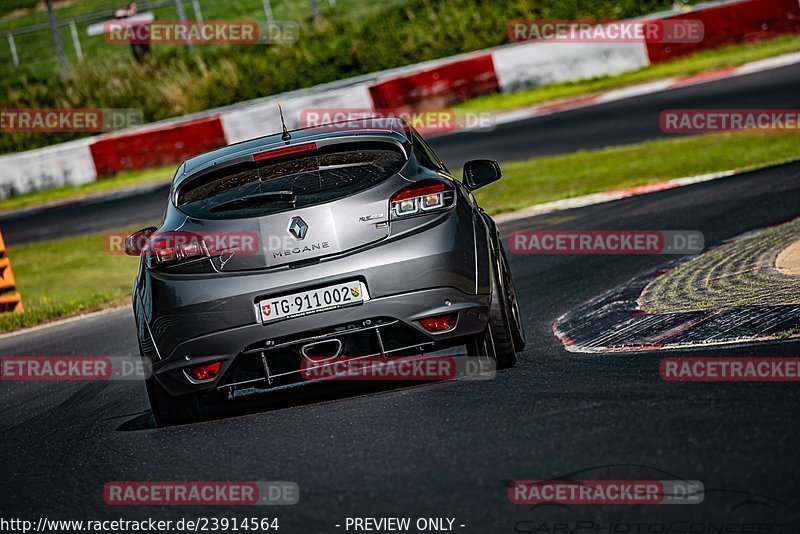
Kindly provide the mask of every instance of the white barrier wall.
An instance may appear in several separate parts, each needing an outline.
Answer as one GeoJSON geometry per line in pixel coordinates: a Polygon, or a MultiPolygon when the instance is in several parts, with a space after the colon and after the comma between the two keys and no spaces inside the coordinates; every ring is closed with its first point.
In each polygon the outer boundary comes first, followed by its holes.
{"type": "Polygon", "coordinates": [[[535,87],[556,83],[575,81],[636,70],[649,65],[648,53],[644,43],[567,43],[528,42],[492,50],[492,56],[498,81],[502,92],[507,93],[526,88],[535,87]]]}
{"type": "Polygon", "coordinates": [[[96,181],[97,174],[89,146],[94,139],[88,138],[25,152],[0,156],[0,198],[45,189],[64,186],[77,186],[96,181]]]}
{"type": "Polygon", "coordinates": [[[368,82],[351,86],[315,93],[299,92],[280,95],[261,100],[256,104],[239,109],[223,112],[220,117],[225,135],[229,144],[251,139],[257,137],[280,132],[280,118],[277,103],[281,102],[286,123],[289,130],[305,127],[301,122],[301,114],[304,110],[324,108],[344,108],[373,109],[368,82]]]}

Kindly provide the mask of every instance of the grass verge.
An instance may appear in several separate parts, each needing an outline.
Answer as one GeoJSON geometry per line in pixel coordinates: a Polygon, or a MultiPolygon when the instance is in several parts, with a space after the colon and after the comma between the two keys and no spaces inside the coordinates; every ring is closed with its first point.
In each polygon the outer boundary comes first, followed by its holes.
{"type": "Polygon", "coordinates": [[[12,247],[8,252],[20,292],[23,298],[24,312],[19,314],[0,314],[0,332],[7,332],[33,326],[62,318],[107,308],[129,302],[133,283],[138,266],[137,259],[122,255],[113,255],[106,252],[104,234],[95,234],[49,242],[37,243],[12,247]]]}
{"type": "MultiPolygon", "coordinates": [[[[477,192],[476,196],[487,211],[494,214],[516,210],[539,203],[607,190],[645,184],[692,175],[765,165],[800,157],[800,137],[796,134],[719,134],[650,142],[642,144],[540,158],[503,165],[504,179],[477,192]]],[[[32,326],[68,316],[97,310],[128,302],[137,267],[137,259],[119,255],[110,255],[105,250],[104,233],[12,247],[9,254],[26,310],[22,315],[0,314],[0,333],[32,326]]]]}
{"type": "Polygon", "coordinates": [[[659,182],[664,180],[736,169],[743,169],[777,163],[800,157],[800,134],[734,134],[730,133],[687,137],[654,141],[633,145],[538,158],[526,161],[502,164],[504,176],[499,182],[476,192],[476,197],[488,212],[496,214],[522,209],[536,204],[598,192],[659,182]]]}
{"type": "MultiPolygon", "coordinates": [[[[784,275],[775,268],[775,257],[797,240],[800,230],[800,217],[791,221],[734,239],[678,265],[673,269],[649,282],[638,299],[639,308],[649,313],[662,314],[687,311],[729,309],[744,306],[772,306],[800,304],[800,277],[784,275]]],[[[776,337],[783,338],[791,337],[793,332],[781,332],[776,337]]]]}
{"type": "Polygon", "coordinates": [[[495,94],[472,99],[455,106],[455,110],[468,111],[503,111],[530,106],[554,100],[620,88],[655,80],[679,76],[686,76],[738,66],[750,62],[789,53],[800,51],[800,35],[790,35],[760,42],[729,46],[701,52],[669,62],[650,66],[633,72],[576,82],[563,83],[539,87],[508,94],[495,94]]]}
{"type": "MultiPolygon", "coordinates": [[[[275,16],[286,16],[300,23],[296,42],[284,45],[237,45],[233,43],[193,47],[153,44],[151,57],[140,65],[133,60],[129,45],[111,45],[102,38],[84,39],[85,62],[71,62],[68,76],[57,76],[52,69],[38,70],[26,60],[28,51],[41,58],[53,57],[52,40],[46,31],[27,34],[34,42],[17,41],[17,51],[23,56],[21,69],[14,70],[8,46],[0,40],[0,108],[139,108],[147,123],[355,76],[497,46],[509,42],[508,21],[520,19],[586,19],[607,20],[631,18],[673,7],[672,0],[584,0],[575,3],[562,0],[506,0],[501,2],[482,0],[340,0],[334,9],[322,8],[323,20],[313,22],[308,0],[275,1],[275,16]]],[[[24,132],[14,131],[0,136],[0,153],[12,153],[81,137],[85,133],[24,132]]],[[[215,11],[223,19],[250,16],[262,22],[263,7],[258,0],[201,1],[206,21],[214,20],[215,11]]],[[[176,20],[175,12],[168,6],[156,13],[158,20],[176,20]]],[[[78,12],[86,2],[68,2],[78,12]]],[[[71,38],[67,34],[64,38],[68,51],[71,38]]],[[[85,36],[84,23],[78,31],[85,36]]]]}

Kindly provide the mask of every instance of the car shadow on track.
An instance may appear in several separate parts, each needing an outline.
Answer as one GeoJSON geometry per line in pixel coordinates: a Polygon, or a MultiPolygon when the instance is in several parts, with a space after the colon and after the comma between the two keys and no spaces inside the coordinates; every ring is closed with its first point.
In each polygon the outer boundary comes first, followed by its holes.
{"type": "MultiPolygon", "coordinates": [[[[210,405],[203,420],[170,425],[180,427],[219,419],[257,414],[329,401],[342,400],[359,396],[371,395],[416,387],[431,386],[435,384],[458,382],[465,380],[484,380],[493,378],[497,372],[493,365],[474,375],[451,379],[398,380],[394,379],[364,380],[333,380],[323,379],[270,389],[253,388],[237,393],[236,398],[230,398],[210,405]]],[[[111,417],[106,420],[133,417],[122,422],[115,430],[122,432],[141,431],[162,428],[156,422],[151,410],[111,417]]],[[[469,348],[463,346],[442,350],[437,356],[453,357],[457,360],[470,355],[469,348]]]]}
{"type": "MultiPolygon", "coordinates": [[[[220,406],[215,406],[204,421],[185,423],[171,426],[182,427],[225,418],[246,416],[331,401],[342,400],[355,397],[385,393],[418,387],[428,387],[438,384],[460,382],[461,380],[444,380],[440,381],[430,381],[362,382],[336,382],[316,384],[291,390],[275,391],[266,390],[252,393],[243,398],[229,400],[220,406]]],[[[150,409],[143,412],[118,416],[109,419],[133,416],[120,424],[115,430],[122,432],[131,432],[167,428],[158,426],[150,409]]]]}

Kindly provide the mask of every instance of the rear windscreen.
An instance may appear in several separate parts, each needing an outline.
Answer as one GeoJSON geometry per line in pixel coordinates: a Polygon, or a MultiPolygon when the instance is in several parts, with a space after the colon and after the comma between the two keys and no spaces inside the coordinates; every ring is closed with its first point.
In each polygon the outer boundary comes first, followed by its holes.
{"type": "Polygon", "coordinates": [[[191,181],[179,190],[177,205],[181,211],[193,217],[209,219],[222,219],[260,216],[331,201],[357,193],[375,185],[398,172],[407,161],[399,146],[383,142],[359,142],[323,146],[311,151],[230,166],[191,181]]]}

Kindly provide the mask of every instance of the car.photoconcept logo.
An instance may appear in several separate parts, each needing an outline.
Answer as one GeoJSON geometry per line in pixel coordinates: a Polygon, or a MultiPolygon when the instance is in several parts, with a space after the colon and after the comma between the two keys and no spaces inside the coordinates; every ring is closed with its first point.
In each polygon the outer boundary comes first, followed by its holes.
{"type": "Polygon", "coordinates": [[[306,222],[300,217],[293,217],[289,225],[288,230],[297,240],[301,240],[305,238],[308,230],[308,226],[306,222]]]}

